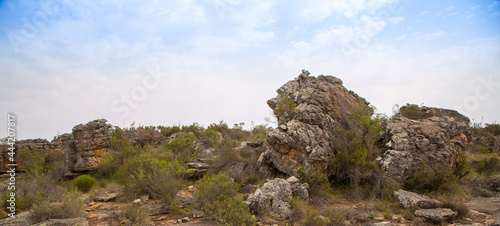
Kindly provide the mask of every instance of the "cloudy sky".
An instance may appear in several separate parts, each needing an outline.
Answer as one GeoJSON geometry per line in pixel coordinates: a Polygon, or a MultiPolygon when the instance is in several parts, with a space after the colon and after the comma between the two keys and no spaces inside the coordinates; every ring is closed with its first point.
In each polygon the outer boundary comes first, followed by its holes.
{"type": "MultiPolygon", "coordinates": [[[[475,121],[485,123],[500,122],[500,1],[354,0],[311,1],[223,0],[130,1],[9,0],[0,2],[0,111],[4,119],[0,120],[0,128],[6,128],[7,112],[17,114],[17,135],[19,139],[38,138],[52,139],[55,135],[70,132],[74,125],[105,117],[111,124],[126,127],[132,125],[164,125],[200,123],[205,126],[223,119],[230,125],[243,122],[248,126],[262,123],[271,113],[266,101],[276,95],[275,90],[307,69],[314,75],[333,75],[342,79],[346,87],[364,97],[381,112],[391,115],[394,104],[412,103],[458,110],[475,121]]],[[[7,129],[0,129],[0,137],[7,137],[7,129]]]]}

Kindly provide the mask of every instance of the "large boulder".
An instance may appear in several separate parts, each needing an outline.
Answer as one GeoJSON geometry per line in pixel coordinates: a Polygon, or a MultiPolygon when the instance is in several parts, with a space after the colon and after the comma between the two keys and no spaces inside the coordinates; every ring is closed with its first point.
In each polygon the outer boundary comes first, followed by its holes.
{"type": "Polygon", "coordinates": [[[279,178],[277,178],[266,183],[260,188],[256,190],[253,194],[249,196],[246,202],[249,207],[253,212],[260,213],[269,213],[272,217],[280,219],[286,219],[290,217],[292,213],[291,207],[289,202],[292,198],[293,194],[292,189],[290,183],[286,180],[279,178]]]}
{"type": "Polygon", "coordinates": [[[378,159],[385,173],[397,181],[402,183],[413,176],[420,168],[424,164],[439,168],[448,167],[453,168],[457,162],[461,161],[460,157],[465,151],[468,144],[468,140],[465,134],[469,122],[468,118],[452,110],[424,107],[413,109],[420,112],[419,118],[411,119],[405,116],[401,113],[394,115],[388,122],[385,132],[385,136],[388,140],[386,145],[388,149],[383,156],[378,159]]]}
{"type": "Polygon", "coordinates": [[[334,154],[334,148],[332,142],[333,131],[338,126],[346,127],[348,123],[348,116],[352,108],[359,105],[369,105],[367,101],[344,87],[341,80],[332,76],[310,76],[308,71],[303,70],[301,74],[293,80],[288,82],[277,90],[278,95],[274,98],[270,99],[267,103],[273,110],[278,122],[278,128],[272,129],[266,134],[266,151],[260,156],[259,161],[289,175],[297,175],[297,170],[303,167],[308,174],[312,170],[326,174],[327,164],[334,154]]]}
{"type": "Polygon", "coordinates": [[[394,194],[398,200],[398,201],[404,208],[409,209],[415,207],[423,209],[426,209],[439,208],[443,206],[443,204],[437,200],[431,198],[427,196],[421,195],[411,192],[400,189],[401,190],[395,191],[394,190],[394,194]]]}
{"type": "Polygon", "coordinates": [[[107,123],[107,119],[101,119],[97,120],[91,121],[84,125],[81,124],[74,127],[69,141],[67,155],[67,170],[69,174],[76,174],[96,170],[100,161],[101,161],[103,155],[108,152],[108,148],[112,137],[111,125],[107,123]]]}

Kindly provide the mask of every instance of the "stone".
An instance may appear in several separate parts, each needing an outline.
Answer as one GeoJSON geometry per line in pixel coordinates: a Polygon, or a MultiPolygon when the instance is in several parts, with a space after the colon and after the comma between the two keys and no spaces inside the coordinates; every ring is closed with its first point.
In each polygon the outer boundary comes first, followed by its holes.
{"type": "Polygon", "coordinates": [[[150,216],[154,216],[166,214],[168,214],[172,211],[168,208],[168,205],[150,204],[144,204],[143,207],[144,208],[148,210],[150,216]]]}
{"type": "Polygon", "coordinates": [[[134,200],[133,200],[132,204],[141,205],[142,204],[142,200],[140,199],[136,199],[134,200]]]}
{"type": "Polygon", "coordinates": [[[290,183],[292,190],[293,197],[294,196],[301,197],[302,199],[306,199],[306,201],[309,197],[308,189],[309,187],[308,183],[300,183],[300,181],[294,176],[290,177],[286,180],[290,183]]]}
{"type": "Polygon", "coordinates": [[[443,206],[443,204],[442,203],[427,196],[421,195],[411,192],[400,189],[401,190],[395,191],[394,190],[394,195],[395,195],[399,202],[404,208],[408,209],[416,206],[417,207],[423,209],[428,209],[439,208],[443,206]]]}
{"type": "Polygon", "coordinates": [[[15,217],[17,218],[13,218],[9,217],[5,219],[1,220],[0,221],[0,226],[13,226],[11,225],[20,226],[29,226],[30,224],[27,220],[26,218],[21,218],[17,216],[15,217]]]}
{"type": "Polygon", "coordinates": [[[446,208],[436,208],[434,209],[421,209],[417,210],[414,212],[415,216],[423,217],[432,221],[444,221],[449,219],[458,215],[458,213],[450,209],[446,208]]]}
{"type": "Polygon", "coordinates": [[[101,193],[94,197],[94,201],[105,202],[107,202],[115,199],[118,195],[117,193],[101,193]]]}
{"type": "Polygon", "coordinates": [[[349,111],[354,107],[360,105],[368,106],[368,102],[353,92],[348,90],[342,85],[342,81],[336,77],[319,75],[318,77],[310,76],[308,71],[303,70],[301,75],[293,80],[288,82],[277,90],[278,96],[267,101],[268,106],[274,111],[278,123],[278,127],[270,130],[266,135],[266,151],[259,157],[259,163],[267,165],[289,175],[297,175],[297,170],[303,167],[307,174],[313,169],[319,173],[327,173],[328,163],[336,152],[331,141],[335,127],[347,125],[349,111]]]}
{"type": "Polygon", "coordinates": [[[84,218],[70,218],[66,219],[52,219],[35,224],[35,225],[40,226],[72,226],[76,225],[83,226],[88,226],[89,224],[89,222],[84,218]]]}
{"type": "Polygon", "coordinates": [[[453,110],[425,107],[419,107],[420,111],[424,113],[424,117],[420,119],[410,119],[406,117],[401,113],[398,113],[389,119],[383,135],[388,141],[386,145],[389,149],[378,159],[382,169],[387,175],[399,182],[403,183],[414,175],[420,168],[422,164],[427,164],[437,168],[454,167],[461,158],[459,158],[466,150],[468,144],[468,140],[465,134],[470,120],[466,117],[453,110]]]}
{"type": "MultiPolygon", "coordinates": [[[[16,141],[14,146],[15,150],[15,163],[17,163],[16,170],[19,171],[25,171],[25,166],[21,165],[19,160],[19,156],[21,156],[23,152],[33,152],[37,150],[44,150],[46,151],[50,149],[54,149],[54,145],[46,139],[29,139],[23,140],[16,141]]],[[[10,146],[7,144],[0,144],[0,173],[7,173],[10,169],[10,167],[7,165],[12,163],[9,149],[10,146]]]]}
{"type": "Polygon", "coordinates": [[[108,152],[108,148],[112,137],[111,125],[107,123],[107,119],[100,119],[89,122],[84,125],[81,124],[74,127],[69,141],[67,156],[67,170],[69,174],[77,174],[97,170],[98,165],[101,160],[103,155],[108,152]]]}
{"type": "Polygon", "coordinates": [[[189,222],[190,218],[189,220],[189,217],[185,217],[181,219],[181,222],[189,222]]]}
{"type": "Polygon", "coordinates": [[[260,188],[256,190],[254,194],[250,195],[246,202],[251,210],[257,213],[269,213],[272,217],[280,219],[287,219],[291,216],[292,212],[290,204],[288,203],[292,198],[292,190],[289,182],[281,178],[277,178],[266,183],[260,188]]]}

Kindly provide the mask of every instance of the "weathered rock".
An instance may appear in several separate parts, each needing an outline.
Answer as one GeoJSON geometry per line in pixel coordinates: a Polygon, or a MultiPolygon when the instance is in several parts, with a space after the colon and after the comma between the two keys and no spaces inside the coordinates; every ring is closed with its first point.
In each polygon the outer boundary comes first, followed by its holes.
{"type": "MultiPolygon", "coordinates": [[[[54,149],[54,145],[45,139],[29,139],[23,140],[16,141],[14,146],[15,148],[14,162],[17,163],[16,170],[19,171],[25,171],[24,166],[20,162],[20,156],[25,152],[33,152],[39,150],[45,150],[54,149]]],[[[13,163],[11,160],[12,156],[9,152],[9,144],[2,144],[0,147],[0,173],[5,173],[10,170],[9,164],[13,163]]]]}
{"type": "Polygon", "coordinates": [[[29,226],[30,224],[26,218],[17,217],[16,215],[16,218],[13,218],[9,217],[5,219],[1,220],[0,221],[0,226],[29,226]]]}
{"type": "Polygon", "coordinates": [[[101,161],[103,154],[107,153],[110,142],[112,136],[111,131],[111,125],[107,124],[107,120],[103,119],[100,119],[89,122],[85,125],[80,124],[74,127],[69,141],[67,159],[67,171],[70,173],[76,174],[84,172],[96,170],[100,161],[101,161]]]}
{"type": "Polygon", "coordinates": [[[89,224],[89,222],[84,218],[69,218],[67,219],[52,219],[38,223],[37,226],[72,226],[76,225],[83,226],[88,226],[89,224]]]}
{"type": "Polygon", "coordinates": [[[444,221],[458,215],[458,213],[450,209],[446,208],[437,208],[433,209],[422,209],[416,210],[414,214],[419,217],[423,217],[432,221],[444,221]]]}
{"type": "Polygon", "coordinates": [[[409,192],[401,189],[397,191],[394,191],[394,193],[399,202],[404,208],[408,209],[415,206],[422,209],[429,209],[438,208],[442,207],[442,203],[427,196],[421,195],[411,192],[409,192]]]}
{"type": "Polygon", "coordinates": [[[116,193],[101,193],[103,194],[98,194],[98,195],[94,197],[94,201],[105,202],[107,202],[113,200],[117,197],[118,194],[116,193]]]}
{"type": "Polygon", "coordinates": [[[289,182],[281,178],[277,178],[264,184],[261,188],[257,189],[253,195],[250,195],[246,202],[250,209],[256,213],[260,213],[264,212],[269,213],[272,217],[282,219],[286,219],[290,217],[292,213],[291,207],[288,202],[292,199],[292,190],[289,182]]]}
{"type": "Polygon", "coordinates": [[[148,210],[150,216],[155,216],[164,214],[168,214],[172,211],[168,208],[168,205],[164,204],[163,205],[159,204],[146,204],[142,207],[148,210]]]}
{"type": "Polygon", "coordinates": [[[386,174],[401,183],[412,177],[422,164],[428,164],[438,168],[449,167],[454,167],[457,162],[460,161],[460,155],[464,153],[468,143],[467,137],[464,133],[469,122],[469,119],[455,111],[435,108],[420,107],[425,116],[421,119],[411,119],[407,118],[400,113],[393,116],[388,122],[386,129],[385,135],[389,140],[386,145],[389,148],[379,160],[382,167],[386,174]]]}
{"type": "Polygon", "coordinates": [[[265,163],[289,175],[296,175],[298,168],[304,168],[308,174],[313,169],[319,172],[326,173],[327,164],[335,152],[333,145],[331,141],[334,129],[338,126],[346,126],[348,122],[347,116],[352,108],[356,106],[370,104],[365,100],[343,86],[341,80],[335,77],[321,75],[317,77],[310,76],[308,71],[303,70],[300,76],[287,83],[277,90],[278,95],[267,102],[274,112],[278,121],[278,128],[270,130],[266,135],[266,151],[259,158],[259,163],[265,163]]]}
{"type": "Polygon", "coordinates": [[[293,176],[289,178],[286,180],[290,183],[292,190],[293,196],[301,197],[302,198],[307,200],[309,198],[308,187],[309,189],[309,184],[305,183],[300,183],[300,181],[295,177],[293,176]]]}

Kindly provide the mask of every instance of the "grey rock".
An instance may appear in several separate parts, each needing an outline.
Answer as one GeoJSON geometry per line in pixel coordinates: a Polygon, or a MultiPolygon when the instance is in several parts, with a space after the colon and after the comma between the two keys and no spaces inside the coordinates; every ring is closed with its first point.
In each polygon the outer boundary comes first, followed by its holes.
{"type": "Polygon", "coordinates": [[[117,193],[113,193],[109,192],[111,193],[106,193],[98,194],[95,198],[94,196],[94,201],[105,202],[111,201],[111,200],[115,199],[118,195],[117,193]]]}
{"type": "Polygon", "coordinates": [[[400,113],[396,114],[388,121],[384,136],[388,141],[386,145],[388,149],[381,158],[378,159],[382,169],[388,175],[397,181],[403,183],[414,175],[420,168],[423,163],[428,164],[438,168],[445,167],[454,167],[457,161],[459,156],[465,152],[468,142],[466,135],[465,135],[469,119],[455,111],[443,109],[426,107],[419,107],[426,117],[417,120],[407,118],[400,113]]]}
{"type": "Polygon", "coordinates": [[[338,126],[346,126],[349,110],[360,104],[365,105],[369,104],[365,99],[348,90],[342,85],[342,81],[336,77],[319,75],[318,77],[309,76],[309,72],[304,70],[300,76],[288,82],[277,90],[278,96],[267,101],[268,106],[274,110],[278,123],[278,128],[272,129],[266,134],[266,150],[259,159],[259,163],[267,165],[289,175],[296,175],[298,169],[304,168],[307,174],[312,170],[326,174],[328,163],[336,152],[331,141],[334,129],[338,126]],[[287,105],[288,101],[293,104],[287,105]]]}
{"type": "Polygon", "coordinates": [[[289,182],[281,178],[277,178],[266,183],[260,188],[256,190],[254,194],[250,195],[246,202],[251,210],[257,213],[261,213],[265,212],[270,214],[273,218],[286,219],[290,217],[292,213],[291,207],[289,203],[292,197],[292,190],[289,182]]]}
{"type": "Polygon", "coordinates": [[[72,226],[76,225],[83,226],[87,226],[89,225],[88,221],[84,218],[69,218],[67,219],[52,219],[38,223],[37,226],[72,226]]]}
{"type": "Polygon", "coordinates": [[[394,190],[394,195],[395,195],[399,202],[404,208],[408,209],[415,206],[422,209],[430,209],[439,208],[443,206],[443,204],[442,203],[427,196],[421,195],[411,192],[400,189],[401,190],[395,191],[394,190]]]}
{"type": "Polygon", "coordinates": [[[309,197],[308,189],[309,187],[308,183],[300,183],[300,181],[294,176],[290,177],[286,180],[290,183],[292,190],[293,197],[294,196],[301,197],[302,199],[306,199],[306,201],[309,197]]]}
{"type": "Polygon", "coordinates": [[[16,216],[16,218],[10,218],[12,217],[5,218],[7,219],[0,220],[0,226],[29,226],[30,224],[27,220],[26,218],[21,218],[16,216]]]}
{"type": "Polygon", "coordinates": [[[154,216],[166,214],[168,214],[172,211],[168,208],[168,205],[150,204],[146,204],[142,207],[148,210],[150,216],[154,216]]]}
{"type": "Polygon", "coordinates": [[[458,213],[450,209],[446,208],[436,208],[434,209],[422,209],[416,210],[414,214],[419,217],[423,217],[432,221],[444,221],[449,219],[458,215],[458,213]]]}

